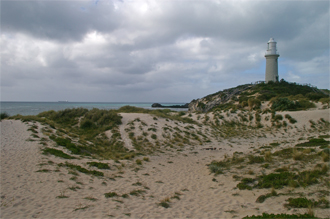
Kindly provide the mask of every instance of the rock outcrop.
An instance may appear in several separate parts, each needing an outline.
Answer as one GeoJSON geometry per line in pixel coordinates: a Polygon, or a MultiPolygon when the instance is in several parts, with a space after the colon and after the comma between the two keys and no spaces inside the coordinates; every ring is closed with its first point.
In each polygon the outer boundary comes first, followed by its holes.
{"type": "Polygon", "coordinates": [[[188,105],[190,104],[187,103],[183,105],[176,105],[164,106],[158,103],[153,103],[151,107],[156,108],[188,108],[188,105]]]}

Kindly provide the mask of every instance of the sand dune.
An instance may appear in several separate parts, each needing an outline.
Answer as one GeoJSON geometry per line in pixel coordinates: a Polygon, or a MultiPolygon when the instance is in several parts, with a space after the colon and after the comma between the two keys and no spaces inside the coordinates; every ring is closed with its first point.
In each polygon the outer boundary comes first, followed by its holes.
{"type": "MultiPolygon", "coordinates": [[[[241,218],[248,215],[259,215],[263,213],[274,213],[303,214],[307,212],[305,208],[285,208],[284,204],[289,196],[277,196],[269,198],[264,203],[256,203],[256,199],[261,195],[271,192],[271,189],[239,190],[236,186],[239,182],[232,176],[251,177],[260,174],[262,170],[269,174],[272,170],[261,168],[259,164],[248,166],[242,169],[233,168],[223,174],[217,175],[211,174],[207,165],[214,160],[222,160],[226,156],[232,156],[234,152],[255,153],[263,146],[276,142],[282,143],[279,147],[271,151],[292,146],[306,139],[310,136],[329,134],[329,129],[318,130],[310,128],[309,120],[318,121],[322,118],[329,122],[329,110],[320,110],[293,112],[288,113],[299,122],[284,129],[266,130],[262,133],[251,134],[250,138],[223,138],[217,137],[204,125],[200,126],[194,125],[193,129],[202,131],[209,140],[200,145],[198,141],[191,140],[191,145],[168,147],[160,146],[158,151],[148,157],[150,161],[142,161],[142,165],[137,165],[134,160],[120,160],[120,164],[112,160],[101,161],[110,165],[111,170],[103,170],[105,177],[98,177],[73,171],[57,164],[67,161],[61,158],[43,155],[40,150],[42,146],[38,138],[33,138],[28,130],[33,122],[26,123],[16,120],[1,120],[1,218],[161,218],[241,218]],[[168,198],[170,208],[164,208],[158,204],[168,198]],[[104,193],[114,192],[117,196],[106,198],[104,193]],[[216,150],[203,150],[206,148],[216,148],[216,150]]],[[[145,127],[139,128],[140,123],[136,122],[133,131],[137,137],[146,131],[151,142],[166,141],[164,135],[164,127],[177,127],[183,130],[187,124],[164,119],[145,114],[122,113],[122,124],[119,129],[126,147],[130,149],[134,149],[126,129],[133,125],[128,123],[138,118],[145,123],[145,127]],[[150,138],[152,133],[157,134],[157,140],[150,138]],[[154,127],[157,131],[148,131],[148,127],[154,127]]],[[[306,188],[291,188],[287,187],[277,190],[278,193],[310,194],[310,198],[317,198],[317,191],[329,189],[325,186],[317,184],[306,188]]],[[[316,216],[326,218],[330,216],[328,209],[316,208],[314,212],[316,216]]],[[[82,158],[68,161],[91,169],[86,163],[92,159],[82,158]]],[[[36,122],[39,137],[49,138],[41,132],[43,126],[36,122]]],[[[315,163],[308,163],[303,168],[311,168],[315,163]]],[[[295,164],[291,161],[284,161],[283,165],[295,164]]],[[[191,117],[197,119],[198,114],[191,117]]],[[[204,119],[202,114],[200,121],[204,119]]],[[[53,142],[49,141],[50,147],[53,142]]],[[[287,112],[277,114],[287,114],[287,112]]],[[[212,115],[208,114],[212,120],[212,115]]]]}

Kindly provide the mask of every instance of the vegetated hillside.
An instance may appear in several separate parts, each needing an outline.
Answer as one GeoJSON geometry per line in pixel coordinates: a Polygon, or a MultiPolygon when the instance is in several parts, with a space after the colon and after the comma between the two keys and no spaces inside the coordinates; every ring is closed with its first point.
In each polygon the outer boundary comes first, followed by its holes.
{"type": "Polygon", "coordinates": [[[260,109],[261,103],[264,101],[270,101],[271,108],[278,111],[287,110],[301,110],[315,107],[314,102],[322,102],[323,104],[327,103],[329,108],[329,90],[321,90],[311,86],[287,82],[282,79],[280,82],[276,82],[249,84],[241,85],[234,88],[227,89],[190,102],[189,107],[189,112],[205,112],[221,110],[233,110],[245,108],[254,109],[260,109]]]}

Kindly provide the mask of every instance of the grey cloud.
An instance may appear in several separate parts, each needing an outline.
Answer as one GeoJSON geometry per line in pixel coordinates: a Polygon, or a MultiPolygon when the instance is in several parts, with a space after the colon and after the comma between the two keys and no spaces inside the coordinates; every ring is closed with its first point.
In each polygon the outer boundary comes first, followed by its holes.
{"type": "Polygon", "coordinates": [[[84,35],[89,31],[96,29],[100,31],[105,31],[110,32],[120,24],[120,19],[117,19],[112,4],[104,4],[98,7],[97,6],[88,4],[88,2],[78,1],[5,1],[1,3],[1,16],[2,30],[14,32],[18,31],[27,33],[35,37],[52,40],[67,41],[81,40],[84,35]],[[86,6],[87,4],[88,10],[82,10],[81,7],[86,6]]]}
{"type": "Polygon", "coordinates": [[[7,100],[33,97],[40,100],[57,100],[66,95],[68,99],[80,101],[188,101],[227,88],[264,79],[264,54],[269,37],[275,37],[280,54],[280,77],[300,81],[312,81],[314,85],[328,87],[330,83],[323,79],[328,74],[329,60],[329,1],[219,1],[219,3],[208,1],[141,1],[117,2],[104,0],[97,3],[90,1],[3,1],[1,7],[1,18],[2,32],[0,40],[1,52],[1,86],[2,98],[7,100]],[[144,4],[149,5],[146,11],[138,9],[144,4]],[[52,93],[46,89],[53,89],[52,93]]]}

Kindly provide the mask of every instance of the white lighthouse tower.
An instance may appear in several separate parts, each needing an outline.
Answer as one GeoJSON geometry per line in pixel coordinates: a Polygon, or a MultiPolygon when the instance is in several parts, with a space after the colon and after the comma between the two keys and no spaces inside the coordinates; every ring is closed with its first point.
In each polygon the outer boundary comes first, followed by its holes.
{"type": "Polygon", "coordinates": [[[276,48],[276,43],[274,39],[275,38],[270,38],[270,39],[267,44],[268,44],[267,50],[265,54],[266,61],[266,65],[265,80],[267,84],[270,81],[276,82],[279,81],[278,70],[278,59],[279,55],[276,48]]]}

